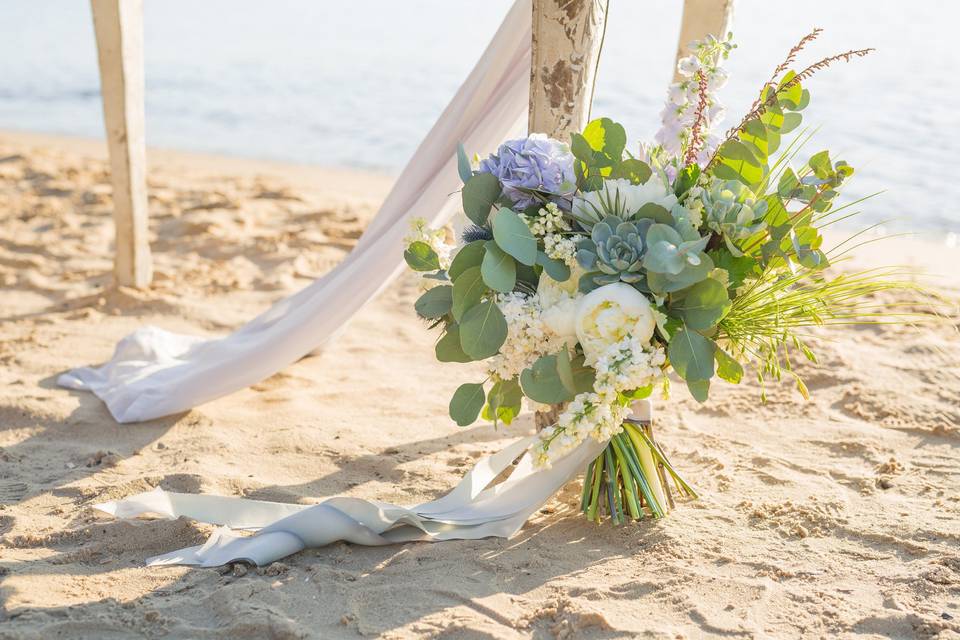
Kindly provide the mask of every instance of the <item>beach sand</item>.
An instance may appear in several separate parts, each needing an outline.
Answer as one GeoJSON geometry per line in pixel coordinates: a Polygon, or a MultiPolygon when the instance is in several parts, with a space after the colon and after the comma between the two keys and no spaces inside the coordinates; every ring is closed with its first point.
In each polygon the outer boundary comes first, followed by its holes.
{"type": "MultiPolygon", "coordinates": [[[[118,339],[145,323],[209,336],[227,332],[334,266],[350,250],[390,185],[390,177],[150,151],[151,240],[157,276],[149,291],[111,288],[110,192],[102,142],[0,133],[0,638],[450,638],[777,637],[960,638],[960,345],[955,314],[939,326],[847,328],[816,341],[822,365],[798,364],[813,397],[805,403],[789,382],[768,388],[769,403],[760,404],[758,384],[716,385],[710,404],[700,408],[679,386],[670,402],[658,402],[657,435],[676,465],[703,495],[663,520],[615,528],[591,524],[578,515],[579,481],[571,482],[513,538],[367,548],[342,544],[306,551],[265,568],[144,568],[144,557],[202,542],[213,528],[188,521],[119,522],[93,510],[90,505],[157,487],[306,504],[337,493],[409,504],[442,495],[480,457],[533,430],[529,415],[498,431],[485,424],[459,429],[446,417],[448,399],[459,382],[476,378],[478,365],[444,365],[433,360],[433,335],[413,314],[417,282],[408,275],[362,311],[332,345],[252,387],[183,414],[139,424],[118,425],[95,396],[57,388],[56,376],[69,367],[106,361],[118,339]]],[[[960,294],[957,251],[897,239],[876,246],[860,260],[913,264],[944,275],[935,282],[953,300],[960,294]]]]}

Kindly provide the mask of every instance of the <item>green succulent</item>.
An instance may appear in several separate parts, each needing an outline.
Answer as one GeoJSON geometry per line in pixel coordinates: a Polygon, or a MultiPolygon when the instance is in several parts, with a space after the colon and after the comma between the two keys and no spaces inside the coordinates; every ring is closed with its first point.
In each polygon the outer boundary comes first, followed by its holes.
{"type": "Polygon", "coordinates": [[[608,284],[619,281],[634,283],[640,282],[644,276],[643,272],[644,236],[652,221],[627,222],[616,216],[608,216],[593,226],[590,238],[582,240],[578,248],[577,259],[579,264],[590,273],[593,283],[597,285],[608,284]]]}
{"type": "Polygon", "coordinates": [[[643,268],[647,271],[646,278],[647,285],[652,292],[660,294],[681,291],[707,278],[714,265],[711,259],[704,251],[709,241],[709,235],[686,241],[674,227],[663,224],[652,224],[646,234],[646,251],[643,261],[643,268]]]}
{"type": "Polygon", "coordinates": [[[764,217],[767,211],[767,201],[755,199],[751,190],[738,181],[730,180],[726,181],[717,181],[709,190],[705,190],[701,197],[704,207],[704,218],[707,227],[723,239],[729,251],[736,257],[744,256],[737,244],[765,228],[764,217]]]}

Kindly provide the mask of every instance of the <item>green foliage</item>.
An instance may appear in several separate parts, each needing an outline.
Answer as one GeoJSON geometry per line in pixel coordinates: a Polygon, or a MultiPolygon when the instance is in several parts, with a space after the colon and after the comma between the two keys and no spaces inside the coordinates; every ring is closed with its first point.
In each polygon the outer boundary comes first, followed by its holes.
{"type": "Polygon", "coordinates": [[[766,157],[756,152],[756,146],[750,147],[736,139],[732,139],[725,142],[718,150],[719,162],[713,169],[713,174],[719,178],[739,181],[751,189],[760,187],[767,174],[765,161],[766,157]]]}
{"type": "Polygon", "coordinates": [[[672,366],[679,376],[689,382],[708,380],[714,375],[714,353],[717,345],[711,340],[685,326],[673,335],[668,345],[668,355],[672,366]]]}
{"type": "Polygon", "coordinates": [[[537,259],[537,241],[524,221],[512,210],[505,208],[500,208],[491,218],[492,227],[494,239],[500,248],[524,265],[533,266],[537,259]]]}
{"type": "Polygon", "coordinates": [[[736,360],[720,348],[717,348],[714,353],[717,367],[716,371],[719,378],[738,385],[742,378],[744,371],[743,366],[736,360]]]}
{"type": "Polygon", "coordinates": [[[706,278],[714,267],[712,260],[704,251],[710,236],[687,241],[672,227],[662,224],[652,224],[647,232],[646,239],[647,250],[643,262],[643,267],[648,270],[646,281],[651,291],[662,294],[680,291],[706,278]]]}
{"type": "Polygon", "coordinates": [[[802,87],[800,82],[795,81],[795,72],[789,71],[776,86],[766,86],[761,94],[758,107],[744,119],[733,138],[723,143],[711,161],[710,168],[714,175],[723,179],[739,181],[756,193],[762,193],[770,172],[769,159],[780,147],[782,136],[794,131],[803,120],[800,112],[809,104],[809,92],[802,87]]]}
{"type": "Polygon", "coordinates": [[[615,165],[611,168],[610,179],[626,179],[632,184],[645,184],[652,174],[652,171],[649,165],[642,161],[634,158],[628,158],[615,165]]]}
{"type": "Polygon", "coordinates": [[[512,257],[501,249],[494,240],[486,241],[485,247],[486,251],[481,266],[481,273],[484,283],[492,289],[499,292],[506,293],[514,289],[516,282],[516,263],[512,257]]]}
{"type": "Polygon", "coordinates": [[[499,181],[494,175],[487,173],[476,173],[464,185],[461,193],[463,210],[469,219],[476,224],[482,226],[486,224],[491,209],[498,199],[502,191],[499,181]]]}
{"type": "Polygon", "coordinates": [[[621,125],[607,118],[599,118],[588,123],[582,134],[574,133],[571,138],[571,150],[576,159],[574,166],[578,185],[581,191],[592,191],[601,188],[604,178],[622,178],[630,180],[634,184],[641,184],[647,181],[653,172],[647,164],[635,158],[622,158],[626,147],[626,133],[621,125]]]}
{"type": "Polygon", "coordinates": [[[483,417],[494,422],[501,421],[509,425],[521,410],[521,402],[523,395],[519,382],[515,379],[500,381],[494,384],[487,396],[487,403],[483,412],[483,417]]]}
{"type": "Polygon", "coordinates": [[[482,277],[481,267],[471,267],[463,272],[454,282],[452,288],[451,309],[454,319],[459,322],[466,311],[477,304],[489,290],[482,277]]]}
{"type": "Polygon", "coordinates": [[[572,399],[575,395],[565,386],[558,370],[558,355],[546,355],[539,358],[533,365],[522,372],[520,378],[520,384],[525,395],[535,401],[547,404],[558,404],[572,399]]]}
{"type": "Polygon", "coordinates": [[[702,380],[690,381],[686,381],[688,389],[693,397],[699,402],[702,403],[706,402],[709,394],[710,380],[702,380]]]}
{"type": "Polygon", "coordinates": [[[483,260],[485,251],[485,243],[482,239],[464,245],[455,255],[448,270],[449,276],[451,280],[455,280],[467,269],[480,266],[483,260]]]}
{"type": "Polygon", "coordinates": [[[507,323],[502,313],[493,300],[488,300],[470,308],[464,314],[459,324],[461,345],[465,353],[475,360],[481,360],[495,355],[507,337],[507,323]]]}
{"type": "Polygon", "coordinates": [[[679,171],[678,175],[674,183],[674,193],[679,198],[695,185],[701,174],[701,168],[696,164],[689,164],[679,171]]]}
{"type": "Polygon", "coordinates": [[[446,330],[437,343],[435,349],[435,354],[439,362],[451,362],[462,363],[471,362],[473,359],[463,351],[461,344],[459,326],[453,322],[447,325],[446,330]]]}
{"type": "Polygon", "coordinates": [[[715,326],[729,310],[731,302],[728,295],[726,287],[715,279],[708,278],[694,285],[678,299],[671,301],[670,312],[679,316],[687,327],[699,331],[705,331],[715,326]]]}
{"type": "Polygon", "coordinates": [[[548,257],[544,251],[538,251],[537,258],[537,264],[540,265],[550,278],[558,282],[564,282],[570,278],[570,268],[564,262],[548,257]]]}
{"type": "Polygon", "coordinates": [[[585,364],[585,360],[582,354],[572,357],[568,349],[563,349],[557,356],[557,372],[561,382],[571,396],[593,390],[596,375],[595,370],[585,364]]]}
{"type": "Polygon", "coordinates": [[[728,276],[728,288],[731,292],[735,292],[747,279],[759,276],[760,272],[758,261],[753,257],[749,256],[735,257],[726,250],[710,250],[708,254],[716,268],[724,270],[728,276]]]}
{"type": "Polygon", "coordinates": [[[441,318],[451,311],[453,299],[452,294],[454,288],[449,285],[442,285],[431,288],[419,297],[414,306],[417,313],[420,317],[430,319],[441,318]]]}
{"type": "Polygon", "coordinates": [[[426,243],[421,241],[417,241],[410,244],[404,252],[404,258],[409,267],[415,271],[422,272],[435,271],[440,269],[439,258],[438,254],[426,243]]]}
{"type": "Polygon", "coordinates": [[[467,183],[474,175],[471,165],[462,143],[458,143],[457,148],[458,172],[463,183],[467,183]]]}
{"type": "Polygon", "coordinates": [[[484,404],[485,395],[483,385],[478,383],[464,383],[456,390],[449,404],[449,416],[460,426],[468,426],[476,420],[484,404]]]}

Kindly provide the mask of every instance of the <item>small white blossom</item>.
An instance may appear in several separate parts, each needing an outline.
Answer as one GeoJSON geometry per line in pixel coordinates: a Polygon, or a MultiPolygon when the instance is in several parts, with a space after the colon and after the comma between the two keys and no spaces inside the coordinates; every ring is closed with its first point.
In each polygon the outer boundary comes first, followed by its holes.
{"type": "Polygon", "coordinates": [[[570,223],[565,218],[563,213],[555,203],[552,202],[547,204],[539,210],[538,214],[534,216],[524,216],[524,220],[534,236],[542,237],[571,229],[570,223]]]}

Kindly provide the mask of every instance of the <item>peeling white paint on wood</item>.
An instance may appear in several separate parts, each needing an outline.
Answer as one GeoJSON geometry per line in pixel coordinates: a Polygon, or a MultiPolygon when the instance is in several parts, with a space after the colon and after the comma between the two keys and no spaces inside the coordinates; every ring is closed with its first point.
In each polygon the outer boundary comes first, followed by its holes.
{"type": "Polygon", "coordinates": [[[544,133],[565,141],[569,138],[570,133],[581,131],[589,119],[595,80],[607,14],[608,0],[533,0],[532,54],[529,123],[529,131],[544,133]]]}

